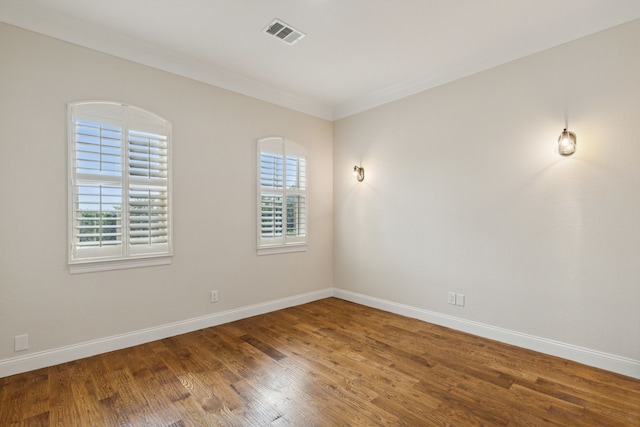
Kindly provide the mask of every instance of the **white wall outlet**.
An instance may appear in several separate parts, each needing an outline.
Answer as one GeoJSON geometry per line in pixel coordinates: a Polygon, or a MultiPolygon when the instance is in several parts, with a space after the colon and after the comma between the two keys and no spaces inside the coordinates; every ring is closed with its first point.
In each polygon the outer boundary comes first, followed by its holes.
{"type": "Polygon", "coordinates": [[[218,291],[216,290],[212,290],[210,293],[210,302],[213,303],[218,302],[218,291]]]}
{"type": "Polygon", "coordinates": [[[29,349],[29,338],[28,334],[23,334],[25,335],[21,335],[15,336],[14,344],[15,352],[27,350],[29,349]]]}
{"type": "Polygon", "coordinates": [[[448,304],[456,305],[456,294],[453,292],[449,292],[448,295],[448,304]]]}
{"type": "Polygon", "coordinates": [[[465,304],[465,295],[463,294],[456,294],[455,297],[455,304],[458,306],[464,306],[465,304]]]}

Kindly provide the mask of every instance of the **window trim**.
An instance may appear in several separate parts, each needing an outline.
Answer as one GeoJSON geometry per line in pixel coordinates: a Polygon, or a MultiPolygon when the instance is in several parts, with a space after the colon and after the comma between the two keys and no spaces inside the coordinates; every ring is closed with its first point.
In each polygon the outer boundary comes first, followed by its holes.
{"type": "MultiPolygon", "coordinates": [[[[80,101],[67,104],[68,170],[68,210],[67,215],[68,237],[68,267],[71,274],[153,266],[171,264],[173,255],[172,162],[172,123],[157,114],[141,108],[122,103],[109,101],[80,101]],[[161,135],[166,136],[167,153],[166,158],[166,178],[161,181],[162,187],[166,187],[166,207],[167,243],[159,247],[157,251],[152,250],[141,252],[131,248],[128,236],[121,241],[122,250],[115,254],[78,257],[74,252],[77,246],[74,240],[76,194],[77,187],[86,182],[79,176],[76,160],[77,141],[76,126],[81,117],[95,115],[100,124],[117,124],[122,130],[121,139],[122,143],[121,154],[122,174],[118,184],[122,188],[123,222],[122,234],[129,232],[129,202],[131,186],[141,185],[137,179],[129,177],[129,130],[149,130],[147,123],[154,129],[162,129],[161,135]],[[117,108],[121,108],[121,115],[112,114],[117,108]],[[89,111],[76,111],[83,108],[89,108],[89,111]]],[[[145,185],[153,187],[153,182],[149,181],[145,185]]],[[[100,182],[97,177],[94,182],[100,182]]]]}
{"type": "MultiPolygon", "coordinates": [[[[257,255],[265,255],[298,252],[306,251],[308,247],[309,229],[309,190],[308,167],[308,157],[307,150],[301,145],[289,139],[279,136],[271,136],[257,140],[256,161],[256,249],[257,255]],[[291,239],[287,239],[286,233],[277,241],[266,242],[262,237],[261,228],[261,209],[263,188],[261,184],[261,163],[262,145],[268,141],[279,140],[282,145],[283,162],[286,163],[286,158],[288,154],[295,154],[297,157],[305,159],[305,187],[303,191],[298,190],[294,190],[292,194],[303,194],[305,202],[305,235],[291,239]]],[[[286,184],[286,177],[283,173],[283,189],[274,191],[282,194],[283,200],[286,200],[287,195],[286,184]]],[[[283,220],[283,226],[286,227],[286,216],[283,220]]]]}
{"type": "Polygon", "coordinates": [[[132,257],[124,259],[113,259],[113,258],[98,260],[88,260],[76,261],[72,264],[69,264],[69,270],[71,274],[77,274],[133,268],[167,265],[172,264],[172,254],[166,254],[168,255],[143,257],[132,257]]]}

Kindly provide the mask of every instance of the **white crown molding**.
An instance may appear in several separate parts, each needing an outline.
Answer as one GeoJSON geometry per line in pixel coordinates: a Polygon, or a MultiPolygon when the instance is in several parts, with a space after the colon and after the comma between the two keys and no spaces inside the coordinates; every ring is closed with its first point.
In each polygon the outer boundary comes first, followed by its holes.
{"type": "Polygon", "coordinates": [[[559,357],[624,375],[640,379],[640,361],[543,338],[443,314],[352,292],[340,289],[334,288],[333,293],[335,297],[363,305],[420,320],[508,344],[559,357]]]}
{"type": "Polygon", "coordinates": [[[47,13],[38,8],[32,7],[9,0],[0,2],[0,21],[64,41],[175,74],[300,112],[327,120],[333,120],[333,112],[331,107],[283,91],[266,84],[224,70],[210,64],[160,49],[77,21],[63,16],[47,13]]]}
{"type": "Polygon", "coordinates": [[[636,19],[636,16],[623,16],[614,13],[607,17],[601,17],[595,22],[574,23],[567,32],[540,38],[516,50],[501,53],[493,57],[462,66],[458,63],[440,70],[422,80],[400,83],[371,93],[337,106],[330,106],[286,92],[262,82],[232,73],[210,64],[170,52],[90,26],[64,16],[45,12],[41,9],[12,0],[1,0],[0,5],[0,21],[68,42],[202,82],[327,120],[334,121],[422,92],[447,83],[506,63],[614,26],[636,19]]]}
{"type": "Polygon", "coordinates": [[[334,121],[408,97],[465,77],[550,49],[572,41],[631,21],[638,18],[634,16],[621,19],[617,16],[613,16],[608,19],[598,21],[597,25],[590,25],[585,23],[582,27],[575,25],[572,33],[563,33],[562,37],[554,36],[542,37],[515,50],[504,52],[492,58],[488,58],[465,66],[459,66],[453,65],[445,69],[440,70],[435,74],[420,81],[405,82],[370,93],[340,105],[333,106],[333,117],[334,121]]]}

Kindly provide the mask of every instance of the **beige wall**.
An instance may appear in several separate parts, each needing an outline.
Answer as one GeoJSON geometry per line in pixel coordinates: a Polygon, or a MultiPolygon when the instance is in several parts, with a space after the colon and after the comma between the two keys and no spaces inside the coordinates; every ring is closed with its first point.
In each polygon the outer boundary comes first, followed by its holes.
{"type": "Polygon", "coordinates": [[[341,289],[495,327],[640,361],[640,116],[640,21],[635,21],[338,121],[334,125],[334,286],[341,289]],[[578,139],[578,152],[565,159],[554,152],[557,139],[565,124],[565,116],[578,139]],[[449,290],[467,295],[465,308],[446,304],[449,290]],[[352,166],[362,161],[367,179],[359,185],[351,175],[352,166]]]}
{"type": "Polygon", "coordinates": [[[150,328],[336,286],[340,289],[478,323],[640,361],[640,155],[640,61],[634,41],[640,39],[639,20],[332,123],[0,23],[0,361],[150,328]],[[154,112],[173,122],[175,259],[171,266],[71,275],[67,272],[67,170],[66,103],[90,98],[125,102],[154,112]],[[304,253],[256,257],[255,252],[255,139],[280,134],[305,145],[310,150],[310,248],[304,253]],[[553,149],[566,118],[578,137],[578,153],[563,159],[553,149]],[[20,334],[30,335],[31,350],[14,353],[13,337],[20,334]],[[446,304],[449,290],[467,295],[465,308],[446,304]],[[351,175],[352,166],[362,160],[367,179],[359,185],[351,175]],[[221,301],[213,305],[207,300],[211,289],[219,290],[221,301]]]}
{"type": "Polygon", "coordinates": [[[80,343],[332,287],[332,126],[330,122],[23,30],[0,23],[0,307],[0,360],[26,354],[13,352],[14,335],[29,334],[32,353],[80,343]],[[66,104],[77,100],[111,100],[132,104],[163,116],[173,123],[174,259],[171,266],[71,275],[67,271],[67,161],[66,104]],[[255,249],[255,149],[256,139],[279,134],[303,144],[309,151],[310,243],[308,252],[257,257],[255,249]],[[209,290],[218,289],[220,301],[216,304],[209,303],[209,290]]]}

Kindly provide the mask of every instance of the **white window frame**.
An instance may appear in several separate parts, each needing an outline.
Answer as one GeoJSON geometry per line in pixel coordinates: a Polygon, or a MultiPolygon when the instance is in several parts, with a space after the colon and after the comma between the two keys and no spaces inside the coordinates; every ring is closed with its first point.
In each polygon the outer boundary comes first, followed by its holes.
{"type": "Polygon", "coordinates": [[[68,104],[68,151],[69,155],[68,206],[68,261],[70,274],[170,264],[172,260],[172,184],[171,161],[171,123],[156,114],[126,104],[103,101],[83,101],[68,104]],[[106,226],[101,219],[88,226],[87,212],[101,218],[108,212],[116,217],[106,226]],[[89,226],[99,242],[88,242],[82,231],[89,226]],[[89,132],[100,132],[100,136],[88,136],[89,132]],[[92,142],[82,143],[83,138],[89,138],[92,142]],[[108,127],[115,130],[106,130],[103,137],[103,130],[108,127]]]}
{"type": "Polygon", "coordinates": [[[257,221],[257,254],[262,255],[306,251],[308,244],[309,213],[308,206],[308,164],[307,153],[303,146],[289,139],[277,136],[264,138],[257,141],[257,221]],[[278,204],[275,198],[281,198],[280,207],[282,214],[279,233],[274,231],[270,237],[264,231],[263,202],[265,197],[274,196],[274,205],[278,204]],[[281,156],[282,170],[281,185],[263,185],[262,159],[263,155],[281,156]],[[287,202],[288,198],[296,198],[294,213],[291,232],[287,232],[289,226],[287,222],[288,215],[287,202]],[[295,165],[295,173],[293,167],[287,165],[287,159],[295,165]]]}

